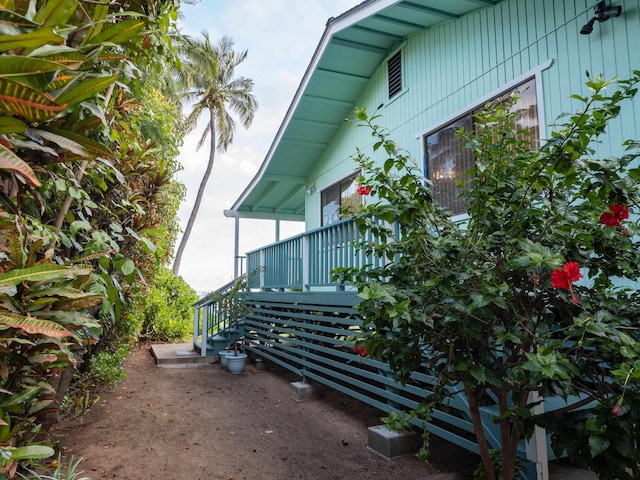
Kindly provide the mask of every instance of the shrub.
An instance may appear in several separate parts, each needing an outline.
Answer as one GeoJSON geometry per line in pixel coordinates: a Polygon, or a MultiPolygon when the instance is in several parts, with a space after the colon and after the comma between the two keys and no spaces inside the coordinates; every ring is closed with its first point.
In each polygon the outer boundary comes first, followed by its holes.
{"type": "Polygon", "coordinates": [[[361,341],[369,355],[387,361],[402,381],[408,381],[413,371],[424,368],[439,381],[434,393],[421,407],[426,417],[453,385],[466,396],[487,479],[513,479],[517,474],[516,452],[521,438],[532,436],[534,424],[544,425],[552,434],[557,455],[581,456],[602,479],[640,478],[638,407],[640,400],[640,294],[637,281],[640,264],[640,239],[635,218],[640,200],[639,142],[626,141],[624,156],[598,159],[592,144],[601,140],[610,121],[618,115],[623,101],[633,98],[640,83],[640,70],[629,80],[617,82],[618,89],[607,95],[614,82],[593,77],[587,84],[593,95],[572,97],[581,103],[580,111],[565,117],[542,147],[535,148],[518,126],[519,117],[508,99],[478,114],[476,132],[461,133],[477,162],[467,189],[463,191],[469,219],[456,222],[432,197],[431,191],[415,161],[404,154],[362,110],[357,115],[373,130],[375,148],[389,157],[378,165],[361,153],[356,159],[363,169],[363,194],[378,195],[356,220],[360,229],[370,229],[378,241],[359,245],[365,252],[391,260],[380,268],[338,270],[345,279],[356,283],[362,302],[357,306],[364,320],[361,341]],[[479,409],[489,401],[499,408],[494,420],[500,428],[500,469],[491,456],[479,409]],[[558,411],[535,417],[532,411],[538,395],[580,398],[558,411]],[[591,402],[597,403],[593,418],[570,412],[591,402]]]}
{"type": "Polygon", "coordinates": [[[115,385],[126,377],[126,373],[124,370],[124,362],[129,353],[129,347],[123,344],[117,347],[116,351],[112,353],[108,351],[104,350],[91,357],[89,369],[91,375],[96,382],[111,386],[115,385]]]}
{"type": "Polygon", "coordinates": [[[182,341],[192,333],[193,325],[193,305],[198,299],[196,292],[179,276],[174,275],[170,269],[164,268],[158,275],[156,285],[150,289],[149,294],[143,298],[136,314],[142,326],[141,337],[147,340],[164,342],[165,341],[182,341]]]}

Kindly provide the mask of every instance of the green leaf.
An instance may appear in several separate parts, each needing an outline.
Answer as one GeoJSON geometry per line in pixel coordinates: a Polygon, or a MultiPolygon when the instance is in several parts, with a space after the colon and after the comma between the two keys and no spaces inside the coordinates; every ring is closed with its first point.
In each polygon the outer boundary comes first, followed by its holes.
{"type": "Polygon", "coordinates": [[[57,102],[62,104],[75,105],[87,99],[104,90],[117,80],[117,75],[111,75],[113,76],[95,77],[84,80],[78,85],[56,98],[57,102]]]}
{"type": "Polygon", "coordinates": [[[33,398],[40,392],[41,388],[32,386],[24,389],[18,393],[10,396],[0,401],[0,409],[4,410],[8,407],[21,404],[33,398]]]}
{"type": "Polygon", "coordinates": [[[122,274],[126,276],[132,274],[135,270],[135,264],[131,259],[127,259],[122,265],[121,270],[122,274]]]}
{"type": "Polygon", "coordinates": [[[0,52],[12,50],[32,49],[47,44],[56,44],[64,42],[64,38],[56,33],[53,27],[43,27],[34,30],[28,33],[17,35],[0,35],[0,52]]]}
{"type": "Polygon", "coordinates": [[[91,224],[88,221],[84,220],[79,220],[72,222],[70,226],[70,234],[75,236],[81,230],[86,231],[90,231],[92,228],[91,224]]]}
{"type": "Polygon", "coordinates": [[[35,187],[39,187],[40,183],[35,174],[29,165],[3,145],[0,144],[0,169],[8,170],[12,170],[21,175],[28,181],[28,183],[35,187]]]}
{"type": "Polygon", "coordinates": [[[23,269],[13,269],[0,275],[0,284],[9,285],[17,285],[23,282],[28,281],[32,282],[46,280],[52,280],[86,275],[92,272],[92,268],[79,268],[56,265],[40,265],[23,269]]]}
{"type": "Polygon", "coordinates": [[[54,455],[55,451],[50,447],[42,445],[29,445],[31,446],[18,447],[14,449],[11,449],[11,460],[38,459],[47,458],[54,455]]]}
{"type": "Polygon", "coordinates": [[[6,116],[2,116],[0,119],[0,134],[23,133],[27,129],[27,125],[22,121],[18,119],[12,117],[6,116]]]}
{"type": "Polygon", "coordinates": [[[610,445],[610,440],[607,438],[594,435],[589,437],[589,447],[592,457],[596,456],[603,453],[610,445]]]}
{"type": "Polygon", "coordinates": [[[112,151],[106,146],[100,143],[90,139],[85,136],[65,130],[49,127],[37,129],[37,132],[41,132],[44,130],[59,137],[63,137],[70,141],[71,141],[78,145],[87,153],[94,157],[110,158],[114,157],[112,151]]]}
{"type": "Polygon", "coordinates": [[[73,15],[78,5],[77,0],[48,0],[39,10],[34,18],[35,21],[44,26],[52,26],[65,25],[73,15]]]}
{"type": "Polygon", "coordinates": [[[483,367],[479,366],[475,366],[468,370],[475,380],[477,380],[480,384],[485,383],[487,379],[486,375],[485,370],[483,367]]]}
{"type": "Polygon", "coordinates": [[[56,338],[64,338],[69,336],[73,336],[73,333],[61,325],[52,321],[31,317],[27,317],[15,314],[0,313],[0,323],[10,327],[20,329],[29,334],[38,334],[56,338]]]}
{"type": "Polygon", "coordinates": [[[42,94],[27,85],[8,79],[0,77],[0,113],[19,116],[30,122],[43,122],[52,119],[66,108],[66,105],[58,104],[49,97],[42,94]]]}
{"type": "Polygon", "coordinates": [[[144,27],[144,21],[137,19],[129,19],[118,23],[107,28],[97,35],[90,39],[90,44],[109,43],[120,44],[138,35],[144,27]]]}
{"type": "Polygon", "coordinates": [[[45,139],[56,144],[61,147],[75,154],[85,158],[90,158],[91,156],[83,147],[82,145],[72,140],[66,135],[62,135],[45,130],[37,129],[30,129],[31,132],[35,133],[45,139]]]}
{"type": "Polygon", "coordinates": [[[60,64],[47,60],[16,55],[0,55],[0,77],[9,78],[20,83],[26,84],[33,88],[41,90],[51,83],[55,77],[57,72],[63,67],[60,64]]]}
{"type": "Polygon", "coordinates": [[[29,29],[38,28],[38,24],[20,15],[13,11],[13,2],[8,5],[3,4],[8,0],[2,0],[0,3],[0,33],[8,35],[17,35],[24,33],[29,29]]]}

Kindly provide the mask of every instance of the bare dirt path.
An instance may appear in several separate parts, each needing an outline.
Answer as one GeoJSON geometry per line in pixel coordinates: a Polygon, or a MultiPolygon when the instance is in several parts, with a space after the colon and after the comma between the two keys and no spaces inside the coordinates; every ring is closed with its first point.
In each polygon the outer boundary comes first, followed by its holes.
{"type": "Polygon", "coordinates": [[[112,479],[233,480],[262,480],[417,479],[446,480],[471,478],[471,471],[478,461],[477,457],[437,439],[433,441],[431,467],[411,455],[387,462],[366,449],[367,426],[380,424],[380,412],[336,391],[324,388],[319,399],[298,403],[290,399],[290,382],[300,380],[287,372],[258,370],[249,365],[241,375],[229,375],[217,364],[200,368],[163,369],[155,366],[149,347],[138,347],[129,357],[126,368],[128,377],[113,390],[102,393],[100,401],[83,417],[64,420],[51,431],[64,448],[65,456],[84,457],[80,470],[92,480],[112,479]]]}

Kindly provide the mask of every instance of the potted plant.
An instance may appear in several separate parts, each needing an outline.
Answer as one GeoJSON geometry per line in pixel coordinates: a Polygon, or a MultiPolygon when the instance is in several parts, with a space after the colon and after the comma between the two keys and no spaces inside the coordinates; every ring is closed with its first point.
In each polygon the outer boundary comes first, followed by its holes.
{"type": "Polygon", "coordinates": [[[228,325],[227,332],[228,344],[227,351],[221,357],[221,362],[231,374],[240,374],[243,372],[247,358],[247,354],[241,351],[238,344],[238,336],[240,331],[241,319],[247,310],[242,301],[242,295],[248,287],[247,274],[238,278],[230,290],[226,298],[226,305],[228,309],[228,325]]]}

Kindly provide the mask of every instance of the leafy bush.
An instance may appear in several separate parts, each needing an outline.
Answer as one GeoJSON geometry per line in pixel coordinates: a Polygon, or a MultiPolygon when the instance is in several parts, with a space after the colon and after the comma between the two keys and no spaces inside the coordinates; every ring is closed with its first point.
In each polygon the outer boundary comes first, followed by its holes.
{"type": "Polygon", "coordinates": [[[91,357],[89,371],[96,382],[105,384],[111,386],[115,385],[125,378],[126,374],[124,370],[124,362],[129,352],[129,348],[125,345],[120,345],[113,353],[104,350],[91,357]]]}
{"type": "Polygon", "coordinates": [[[178,341],[183,340],[191,334],[193,329],[193,305],[198,299],[196,292],[179,276],[174,275],[170,269],[164,268],[159,273],[156,284],[142,300],[137,310],[134,314],[142,326],[141,337],[148,340],[157,341],[178,341]]]}
{"type": "Polygon", "coordinates": [[[640,294],[637,281],[640,264],[640,239],[636,217],[640,198],[639,141],[626,141],[623,156],[598,159],[593,143],[600,141],[624,102],[633,98],[640,83],[640,70],[631,79],[617,82],[618,89],[608,94],[614,82],[594,77],[587,82],[591,97],[573,96],[582,106],[577,112],[565,117],[542,147],[536,148],[519,127],[519,117],[507,99],[476,115],[476,132],[460,133],[477,161],[463,194],[469,216],[465,222],[456,221],[435,201],[419,167],[361,110],[357,116],[371,128],[376,150],[387,155],[380,164],[361,154],[356,159],[364,171],[362,195],[374,194],[381,200],[369,202],[356,221],[361,230],[370,229],[378,241],[358,245],[366,253],[391,260],[379,269],[343,269],[336,273],[355,283],[362,301],[357,307],[365,322],[361,341],[369,355],[387,361],[402,381],[409,381],[412,372],[424,368],[439,381],[434,395],[423,400],[426,415],[450,392],[451,385],[466,395],[486,478],[512,480],[517,474],[516,452],[521,439],[532,435],[535,423],[551,431],[556,454],[582,458],[602,479],[640,478],[640,431],[637,414],[640,403],[640,294]],[[479,408],[489,403],[496,406],[501,445],[499,466],[491,456],[479,408]],[[557,396],[574,399],[559,411],[533,416],[537,396],[557,396]],[[576,410],[592,402],[598,405],[592,418],[576,410]]]}

